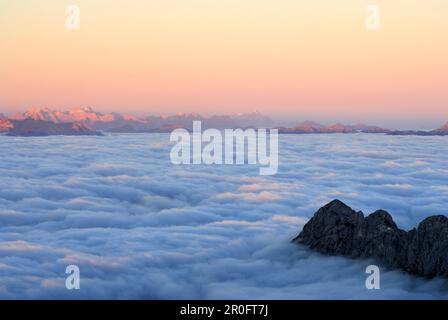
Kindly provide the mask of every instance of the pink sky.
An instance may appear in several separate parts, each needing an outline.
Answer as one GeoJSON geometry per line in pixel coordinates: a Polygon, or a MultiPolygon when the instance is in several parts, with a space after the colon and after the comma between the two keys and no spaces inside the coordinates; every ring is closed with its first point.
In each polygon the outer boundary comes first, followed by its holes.
{"type": "Polygon", "coordinates": [[[36,106],[67,109],[77,105],[91,106],[100,111],[122,111],[139,114],[153,114],[183,112],[221,113],[258,111],[276,117],[348,120],[381,123],[415,123],[440,124],[448,119],[448,2],[437,0],[362,1],[358,0],[334,1],[262,0],[205,0],[123,1],[83,0],[73,1],[81,8],[81,30],[65,29],[65,4],[58,1],[7,1],[0,2],[0,112],[12,113],[36,106]],[[381,31],[369,31],[365,28],[366,4],[378,4],[381,10],[381,31]]]}

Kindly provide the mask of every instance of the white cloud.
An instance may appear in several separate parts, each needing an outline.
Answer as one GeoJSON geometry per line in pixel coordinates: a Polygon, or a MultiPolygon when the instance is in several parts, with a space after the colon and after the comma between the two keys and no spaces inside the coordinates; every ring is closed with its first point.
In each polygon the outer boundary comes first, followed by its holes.
{"type": "Polygon", "coordinates": [[[0,162],[0,298],[197,298],[201,299],[236,298],[282,298],[286,299],[331,298],[448,298],[443,281],[438,279],[427,281],[395,271],[383,270],[381,290],[373,292],[364,288],[365,268],[371,261],[353,260],[337,257],[324,257],[289,242],[316,210],[330,200],[337,198],[366,213],[382,208],[390,212],[399,226],[406,229],[412,228],[425,217],[434,214],[446,214],[448,144],[443,140],[427,137],[415,139],[377,135],[289,135],[280,137],[279,155],[280,165],[277,176],[259,177],[257,166],[172,166],[169,157],[169,136],[161,134],[143,135],[111,135],[103,137],[77,137],[15,138],[0,136],[0,148],[5,151],[0,162]],[[65,266],[75,264],[81,268],[81,290],[74,292],[65,289],[65,266]]]}

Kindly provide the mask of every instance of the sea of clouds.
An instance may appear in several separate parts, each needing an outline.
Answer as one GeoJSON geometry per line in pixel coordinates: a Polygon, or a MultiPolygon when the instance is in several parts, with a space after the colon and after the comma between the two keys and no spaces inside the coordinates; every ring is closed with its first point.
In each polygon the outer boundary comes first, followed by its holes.
{"type": "Polygon", "coordinates": [[[0,136],[0,298],[51,298],[74,299],[81,298],[212,299],[319,299],[448,298],[448,286],[443,279],[426,280],[382,268],[380,290],[367,290],[365,269],[372,261],[323,256],[290,242],[319,207],[336,198],[367,214],[381,208],[390,212],[401,229],[410,229],[428,215],[448,214],[448,141],[446,137],[398,137],[372,134],[284,135],[279,136],[279,170],[276,176],[258,176],[258,166],[206,166],[202,165],[176,166],[171,164],[169,134],[119,134],[100,137],[59,137],[25,138],[0,136]],[[67,290],[65,268],[72,264],[78,265],[81,272],[81,290],[67,290]]]}

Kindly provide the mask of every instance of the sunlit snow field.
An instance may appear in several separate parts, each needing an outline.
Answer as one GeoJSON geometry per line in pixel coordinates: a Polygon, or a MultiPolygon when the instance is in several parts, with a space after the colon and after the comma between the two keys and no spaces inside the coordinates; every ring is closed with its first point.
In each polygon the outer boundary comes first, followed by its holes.
{"type": "Polygon", "coordinates": [[[20,138],[0,136],[0,298],[86,298],[265,299],[356,298],[367,299],[390,298],[448,298],[448,286],[443,279],[428,281],[399,272],[382,269],[380,290],[367,290],[364,285],[366,277],[365,267],[373,262],[322,256],[290,242],[317,209],[331,200],[338,198],[357,210],[368,213],[381,208],[390,212],[400,228],[410,229],[428,215],[448,214],[448,137],[399,137],[370,134],[298,135],[280,135],[279,170],[276,176],[259,176],[259,166],[207,166],[203,165],[175,166],[171,164],[169,156],[172,145],[167,134],[119,134],[100,137],[64,137],[20,138]],[[71,264],[77,264],[81,271],[81,290],[65,289],[65,267],[71,264]]]}

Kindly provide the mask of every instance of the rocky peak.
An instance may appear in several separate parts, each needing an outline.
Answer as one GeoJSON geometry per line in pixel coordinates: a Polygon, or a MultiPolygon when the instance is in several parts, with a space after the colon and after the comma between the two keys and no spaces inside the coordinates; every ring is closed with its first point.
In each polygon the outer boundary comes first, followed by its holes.
{"type": "Polygon", "coordinates": [[[398,228],[389,213],[383,210],[378,210],[364,218],[362,212],[356,212],[341,201],[334,200],[318,210],[305,226],[293,242],[305,245],[323,254],[347,256],[353,258],[373,258],[392,268],[398,268],[414,274],[427,277],[442,276],[448,276],[448,218],[444,216],[432,216],[422,221],[417,228],[407,232],[398,228]]]}
{"type": "Polygon", "coordinates": [[[327,214],[334,214],[342,217],[346,217],[356,213],[354,210],[341,201],[336,199],[332,201],[320,209],[319,209],[318,213],[327,214]]]}
{"type": "Polygon", "coordinates": [[[8,132],[13,126],[12,122],[8,119],[0,119],[0,133],[8,132]]]}

